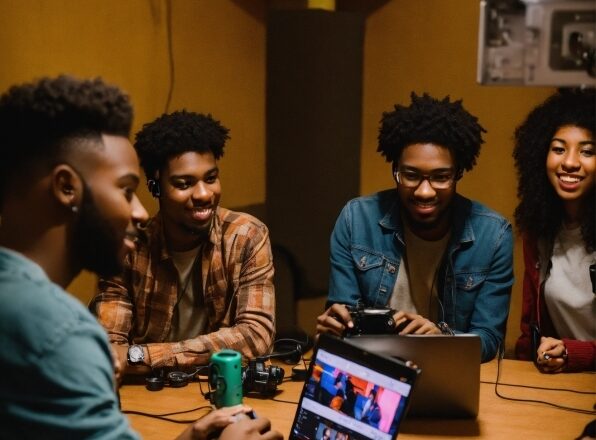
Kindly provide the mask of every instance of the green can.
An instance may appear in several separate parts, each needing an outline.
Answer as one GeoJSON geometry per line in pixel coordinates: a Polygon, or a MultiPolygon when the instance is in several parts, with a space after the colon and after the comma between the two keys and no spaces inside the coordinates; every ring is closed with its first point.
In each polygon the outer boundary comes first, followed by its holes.
{"type": "Polygon", "coordinates": [[[242,385],[242,373],[241,356],[239,352],[229,349],[225,349],[211,355],[210,361],[209,376],[211,391],[211,401],[217,408],[234,406],[242,403],[243,392],[242,385]]]}

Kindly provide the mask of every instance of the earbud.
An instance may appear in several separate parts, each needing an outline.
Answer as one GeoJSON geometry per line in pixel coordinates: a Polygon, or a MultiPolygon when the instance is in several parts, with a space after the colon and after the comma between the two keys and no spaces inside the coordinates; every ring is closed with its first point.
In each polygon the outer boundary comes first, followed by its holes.
{"type": "Polygon", "coordinates": [[[155,179],[148,179],[147,182],[147,186],[149,191],[154,198],[159,198],[161,194],[160,183],[159,185],[159,180],[155,179]]]}

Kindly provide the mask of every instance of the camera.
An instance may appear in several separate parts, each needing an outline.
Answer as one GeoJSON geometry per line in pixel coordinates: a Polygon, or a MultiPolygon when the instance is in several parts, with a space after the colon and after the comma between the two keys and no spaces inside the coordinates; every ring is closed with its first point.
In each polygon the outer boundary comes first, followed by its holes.
{"type": "Polygon", "coordinates": [[[355,307],[346,306],[351,316],[354,325],[353,328],[346,328],[346,336],[365,334],[390,334],[396,332],[395,323],[393,316],[396,312],[395,310],[388,308],[377,308],[355,307]]]}
{"type": "Polygon", "coordinates": [[[270,365],[268,366],[265,365],[265,358],[257,358],[255,359],[250,359],[247,367],[242,367],[242,385],[244,394],[254,391],[264,396],[269,396],[275,393],[277,386],[282,383],[285,373],[283,369],[277,366],[270,365]]]}
{"type": "Polygon", "coordinates": [[[567,87],[596,86],[596,4],[590,0],[480,0],[480,8],[477,80],[480,84],[499,85],[537,85],[567,87]]]}

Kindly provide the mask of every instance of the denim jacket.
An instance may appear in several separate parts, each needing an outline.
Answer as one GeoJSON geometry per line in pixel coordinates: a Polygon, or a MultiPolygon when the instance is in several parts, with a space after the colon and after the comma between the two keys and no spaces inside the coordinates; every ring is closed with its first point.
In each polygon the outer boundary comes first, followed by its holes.
{"type": "MultiPolygon", "coordinates": [[[[480,204],[456,194],[452,200],[453,218],[451,233],[445,256],[439,270],[437,285],[443,312],[442,319],[457,333],[474,333],[480,336],[482,344],[482,363],[493,359],[503,342],[513,281],[513,247],[511,225],[502,216],[480,204]]],[[[343,209],[336,223],[331,238],[331,270],[328,303],[359,304],[375,307],[386,307],[393,292],[405,247],[396,190],[392,189],[351,200],[343,209]]]]}

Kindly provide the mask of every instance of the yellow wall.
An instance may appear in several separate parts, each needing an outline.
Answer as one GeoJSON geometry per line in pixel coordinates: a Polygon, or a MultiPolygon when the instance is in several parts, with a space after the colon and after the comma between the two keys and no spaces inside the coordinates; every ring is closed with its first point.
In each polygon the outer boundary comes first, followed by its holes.
{"type": "MultiPolygon", "coordinates": [[[[391,186],[389,167],[376,152],[376,140],[380,116],[396,102],[408,103],[410,91],[463,99],[467,109],[478,116],[488,133],[477,167],[460,182],[459,191],[469,197],[482,201],[511,219],[516,202],[515,188],[516,182],[511,155],[513,130],[531,108],[553,91],[549,88],[499,87],[478,86],[475,81],[479,0],[390,0],[367,18],[365,42],[361,192],[365,194],[391,186]]],[[[15,83],[64,72],[82,76],[100,76],[121,86],[131,94],[136,110],[134,132],[164,111],[169,81],[167,58],[165,0],[0,0],[0,91],[15,83]]],[[[194,111],[210,112],[230,128],[232,138],[221,164],[224,190],[223,205],[235,206],[265,202],[265,43],[264,2],[233,0],[172,0],[172,28],[175,69],[175,87],[170,110],[185,107],[194,111]]],[[[520,245],[516,242],[516,281],[509,323],[508,348],[518,334],[521,269],[520,245]]],[[[300,323],[308,330],[314,329],[314,317],[320,310],[322,300],[300,305],[300,323]]],[[[94,278],[86,273],[69,288],[85,302],[92,294],[94,278]]],[[[140,196],[154,213],[156,206],[143,188],[140,196]]]]}
{"type": "MultiPolygon", "coordinates": [[[[135,109],[134,133],[145,123],[151,121],[164,111],[169,83],[165,0],[0,0],[0,90],[4,91],[13,84],[32,80],[41,76],[67,73],[83,77],[101,76],[106,80],[120,86],[131,95],[135,109]]],[[[265,199],[265,112],[265,30],[262,18],[262,5],[243,6],[239,3],[226,0],[173,0],[171,9],[175,83],[170,111],[181,108],[210,113],[231,130],[231,139],[220,165],[223,182],[222,203],[229,206],[263,203],[265,199]]],[[[84,273],[68,289],[86,302],[94,290],[94,277],[84,273]]],[[[143,187],[140,197],[152,213],[156,205],[143,187]]]]}

